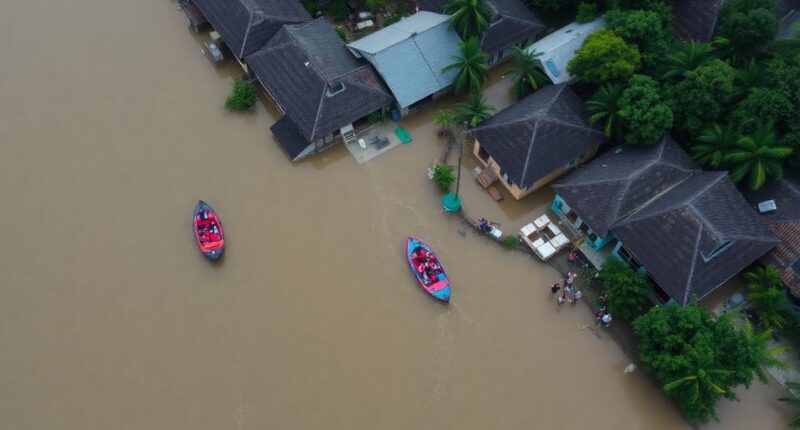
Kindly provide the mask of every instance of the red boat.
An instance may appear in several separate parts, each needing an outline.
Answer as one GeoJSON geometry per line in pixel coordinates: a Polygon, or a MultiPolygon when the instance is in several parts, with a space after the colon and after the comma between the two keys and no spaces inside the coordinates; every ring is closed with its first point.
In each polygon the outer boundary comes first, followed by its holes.
{"type": "Polygon", "coordinates": [[[224,237],[221,222],[212,207],[200,199],[194,211],[193,222],[194,233],[197,245],[200,251],[208,258],[212,260],[217,260],[222,256],[224,249],[224,237]]]}

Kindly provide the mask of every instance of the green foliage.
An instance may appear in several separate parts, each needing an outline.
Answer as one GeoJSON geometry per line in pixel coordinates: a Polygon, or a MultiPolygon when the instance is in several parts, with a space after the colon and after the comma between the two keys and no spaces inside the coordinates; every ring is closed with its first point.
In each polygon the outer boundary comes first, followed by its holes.
{"type": "Polygon", "coordinates": [[[576,17],[576,22],[581,23],[586,23],[592,21],[597,17],[598,13],[598,6],[594,3],[590,3],[582,2],[578,5],[576,17]]]}
{"type": "Polygon", "coordinates": [[[335,30],[337,34],[343,41],[347,42],[348,36],[348,31],[346,27],[344,26],[337,26],[335,30]]]}
{"type": "Polygon", "coordinates": [[[330,11],[332,16],[334,20],[339,21],[345,20],[349,13],[347,5],[347,0],[331,0],[330,6],[330,11]]]}
{"type": "Polygon", "coordinates": [[[649,77],[642,75],[635,75],[629,82],[619,101],[619,115],[626,124],[625,142],[632,144],[652,144],[658,141],[672,125],[673,117],[672,111],[661,95],[658,83],[649,77]]]}
{"type": "Polygon", "coordinates": [[[446,129],[454,126],[458,123],[455,110],[453,109],[439,109],[435,114],[434,119],[434,123],[442,129],[446,129]]]}
{"type": "Polygon", "coordinates": [[[787,158],[786,163],[787,170],[794,172],[800,172],[800,131],[788,133],[780,140],[780,146],[789,148],[793,151],[789,158],[787,158]]]}
{"type": "Polygon", "coordinates": [[[242,80],[236,80],[233,84],[232,91],[225,101],[225,108],[229,110],[244,111],[249,111],[254,108],[257,98],[257,90],[254,86],[242,80]]]}
{"type": "Polygon", "coordinates": [[[609,259],[603,266],[600,272],[600,278],[608,296],[608,310],[612,315],[619,316],[626,319],[630,319],[638,315],[642,312],[642,308],[645,302],[649,287],[644,277],[631,269],[627,264],[614,259],[609,259]]]}
{"type": "Polygon", "coordinates": [[[365,5],[369,10],[373,12],[377,12],[383,9],[386,5],[386,0],[365,0],[365,5]]]}
{"type": "Polygon", "coordinates": [[[388,26],[397,22],[401,20],[402,16],[400,15],[393,15],[384,19],[384,26],[388,26]]]}
{"type": "Polygon", "coordinates": [[[513,249],[517,246],[518,242],[518,238],[514,236],[508,235],[509,236],[504,236],[501,241],[502,245],[508,249],[513,249]]]}
{"type": "Polygon", "coordinates": [[[707,62],[712,58],[712,48],[708,44],[691,41],[690,43],[678,45],[666,55],[666,60],[663,65],[662,79],[666,79],[679,80],[685,78],[688,72],[693,71],[707,62]]]}
{"type": "Polygon", "coordinates": [[[761,332],[757,332],[748,318],[745,315],[743,318],[741,332],[745,339],[745,343],[751,356],[754,366],[753,371],[756,377],[763,383],[768,383],[768,379],[765,370],[766,368],[771,367],[782,369],[786,369],[789,365],[780,357],[789,349],[784,346],[770,346],[769,343],[773,330],[769,328],[761,332]]]}
{"type": "Polygon", "coordinates": [[[532,0],[532,4],[537,8],[548,11],[557,11],[565,9],[574,7],[575,3],[575,0],[532,0]]]}
{"type": "Polygon", "coordinates": [[[638,68],[640,64],[640,54],[636,47],[627,43],[610,30],[602,29],[587,37],[582,46],[577,50],[576,54],[569,62],[567,68],[569,73],[577,76],[590,83],[600,84],[614,80],[628,80],[638,68]]]}
{"type": "Polygon", "coordinates": [[[479,38],[484,31],[489,27],[489,20],[492,14],[486,5],[483,0],[448,0],[443,9],[444,13],[450,15],[450,23],[449,28],[456,31],[463,41],[471,38],[479,38]]]}
{"type": "Polygon", "coordinates": [[[312,17],[316,16],[318,12],[318,6],[316,0],[302,0],[301,2],[303,6],[312,17]]]}
{"type": "Polygon", "coordinates": [[[594,124],[602,121],[605,136],[610,139],[614,135],[616,143],[621,143],[622,129],[623,126],[619,112],[621,108],[620,102],[624,89],[622,85],[615,83],[608,83],[602,85],[593,95],[586,105],[590,114],[589,123],[594,124]]]}
{"type": "Polygon", "coordinates": [[[367,117],[367,122],[370,124],[376,124],[380,122],[382,118],[382,114],[381,111],[377,111],[370,113],[367,117]]]}
{"type": "Polygon", "coordinates": [[[450,165],[442,164],[437,164],[433,170],[433,180],[438,186],[444,190],[448,190],[451,185],[455,182],[454,167],[450,165]]]}
{"type": "Polygon", "coordinates": [[[615,10],[630,11],[646,11],[656,13],[659,17],[663,26],[666,27],[672,23],[673,19],[672,8],[663,1],[665,0],[606,0],[607,9],[611,11],[615,10]]]}
{"type": "Polygon", "coordinates": [[[641,55],[643,68],[647,70],[653,70],[661,64],[674,43],[671,28],[664,25],[659,14],[653,11],[637,10],[626,11],[618,10],[612,10],[607,13],[605,17],[610,28],[627,42],[636,45],[641,55]]]}
{"type": "Polygon", "coordinates": [[[691,145],[691,153],[695,160],[702,165],[715,169],[723,168],[725,157],[734,147],[739,137],[738,133],[730,127],[725,125],[713,124],[708,127],[697,137],[697,141],[691,145]]]}
{"type": "Polygon", "coordinates": [[[769,328],[781,328],[787,323],[787,319],[784,313],[784,309],[788,304],[788,300],[785,295],[781,283],[781,278],[780,274],[774,266],[765,266],[746,273],[744,275],[748,282],[747,287],[748,288],[747,299],[753,303],[762,322],[769,328]]]}
{"type": "Polygon", "coordinates": [[[549,83],[549,79],[542,73],[538,66],[536,58],[542,54],[539,52],[530,52],[515,45],[511,51],[518,67],[510,70],[509,74],[514,82],[513,89],[517,99],[521,99],[543,86],[549,83]]]}
{"type": "Polygon", "coordinates": [[[685,79],[672,88],[675,109],[673,112],[675,116],[675,123],[678,129],[690,136],[696,135],[708,124],[718,122],[735,92],[734,81],[735,71],[726,63],[717,59],[713,59],[691,71],[686,72],[685,79]]]}
{"type": "Polygon", "coordinates": [[[744,57],[751,55],[774,39],[778,28],[778,22],[773,10],[775,1],[745,0],[726,1],[720,12],[718,35],[728,41],[735,52],[744,57]]]}
{"type": "Polygon", "coordinates": [[[464,94],[478,91],[486,79],[488,74],[489,68],[487,64],[488,56],[480,50],[478,38],[472,37],[459,43],[461,54],[452,56],[453,63],[443,68],[443,72],[454,70],[459,71],[454,83],[454,92],[457,94],[464,94]]]}
{"type": "Polygon", "coordinates": [[[753,88],[749,93],[746,98],[739,103],[730,115],[730,122],[742,133],[753,133],[760,123],[771,122],[775,125],[777,129],[784,130],[795,116],[794,107],[792,103],[786,96],[784,92],[779,90],[759,88],[753,88]]]}
{"type": "Polygon", "coordinates": [[[737,141],[736,146],[726,155],[725,160],[732,168],[730,172],[731,179],[736,183],[741,182],[745,177],[749,177],[749,185],[752,190],[756,190],[760,188],[769,176],[774,179],[780,179],[784,174],[783,162],[793,153],[791,148],[779,146],[772,123],[768,122],[759,126],[752,134],[740,137],[737,141]]]}
{"type": "Polygon", "coordinates": [[[496,110],[494,106],[490,105],[480,93],[476,92],[472,92],[468,101],[457,105],[455,109],[457,123],[462,123],[466,122],[469,127],[475,127],[477,124],[490,117],[492,113],[496,110]]]}
{"type": "Polygon", "coordinates": [[[704,423],[717,418],[715,411],[716,402],[722,398],[737,399],[731,388],[740,384],[749,385],[752,381],[754,372],[763,364],[759,361],[760,354],[741,331],[734,329],[730,314],[724,314],[716,321],[708,311],[693,302],[685,306],[670,305],[651,308],[645,315],[636,319],[633,324],[634,330],[639,339],[639,352],[641,361],[645,369],[656,377],[668,395],[676,401],[691,423],[704,423]]]}

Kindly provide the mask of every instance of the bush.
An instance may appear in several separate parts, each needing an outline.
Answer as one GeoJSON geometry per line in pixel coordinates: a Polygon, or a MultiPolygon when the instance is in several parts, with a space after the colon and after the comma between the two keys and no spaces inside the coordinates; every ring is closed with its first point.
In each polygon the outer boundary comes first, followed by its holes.
{"type": "Polygon", "coordinates": [[[403,17],[400,15],[391,15],[393,16],[386,17],[384,20],[384,27],[388,26],[395,23],[399,21],[403,17]]]}
{"type": "Polygon", "coordinates": [[[635,316],[641,313],[642,307],[645,302],[649,287],[644,277],[634,271],[624,263],[614,259],[609,259],[603,266],[600,272],[600,278],[608,296],[608,309],[611,314],[619,316],[626,319],[630,319],[635,316]]]}
{"type": "Polygon", "coordinates": [[[518,242],[518,239],[514,236],[509,236],[511,235],[507,236],[504,236],[501,241],[502,245],[508,249],[513,249],[517,246],[518,242]]]}
{"type": "Polygon", "coordinates": [[[593,3],[580,3],[578,6],[576,18],[576,22],[580,23],[584,23],[589,22],[595,19],[597,15],[598,11],[597,5],[593,3]]]}
{"type": "Polygon", "coordinates": [[[368,9],[373,12],[377,12],[381,10],[385,7],[386,1],[387,0],[365,0],[365,4],[368,9]]]}
{"type": "Polygon", "coordinates": [[[448,190],[451,185],[455,182],[455,177],[453,171],[454,167],[450,165],[439,164],[434,167],[433,172],[433,180],[441,189],[448,190]]]}
{"type": "Polygon", "coordinates": [[[330,6],[330,11],[332,16],[334,20],[339,21],[345,20],[348,15],[347,0],[332,0],[330,6]]]}
{"type": "Polygon", "coordinates": [[[348,34],[347,28],[343,26],[338,26],[335,31],[343,41],[347,42],[348,34]]]}
{"type": "Polygon", "coordinates": [[[225,108],[229,110],[244,111],[249,111],[253,109],[255,105],[257,97],[255,85],[254,86],[241,79],[234,82],[231,94],[228,97],[225,102],[225,108]]]}
{"type": "Polygon", "coordinates": [[[381,121],[382,117],[382,116],[380,111],[376,111],[371,113],[367,116],[367,122],[370,124],[375,124],[381,121]]]}
{"type": "Polygon", "coordinates": [[[568,63],[567,68],[570,74],[576,75],[588,83],[597,84],[615,80],[628,80],[640,66],[640,54],[636,46],[627,43],[620,37],[610,30],[602,29],[587,37],[572,59],[568,63]]]}
{"type": "Polygon", "coordinates": [[[303,6],[312,17],[316,16],[318,12],[318,8],[317,3],[315,0],[302,0],[302,2],[301,2],[303,6]]]}

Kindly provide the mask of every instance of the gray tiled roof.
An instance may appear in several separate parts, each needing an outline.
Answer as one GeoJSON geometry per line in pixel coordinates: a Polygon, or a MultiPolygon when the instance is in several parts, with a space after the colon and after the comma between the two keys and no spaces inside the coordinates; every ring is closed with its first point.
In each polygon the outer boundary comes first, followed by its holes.
{"type": "Polygon", "coordinates": [[[725,0],[672,0],[674,19],[673,23],[676,35],[681,39],[686,41],[691,40],[706,42],[710,41],[714,34],[717,24],[719,12],[725,0]]]}
{"type": "Polygon", "coordinates": [[[538,180],[579,158],[591,149],[597,147],[605,141],[603,133],[598,129],[587,124],[588,114],[581,100],[566,84],[546,86],[481,123],[473,130],[473,134],[483,147],[499,165],[512,182],[522,188],[530,187],[538,180]]]}
{"type": "Polygon", "coordinates": [[[261,50],[247,58],[249,64],[263,86],[309,142],[323,137],[335,130],[351,123],[391,103],[391,99],[368,63],[354,58],[341,39],[324,19],[320,18],[309,23],[284,26],[261,50]]]}
{"type": "Polygon", "coordinates": [[[670,135],[666,135],[658,144],[647,146],[624,145],[612,150],[571,174],[553,185],[554,190],[562,196],[570,206],[596,234],[604,238],[615,223],[643,206],[651,200],[688,177],[700,168],[675,142],[670,135]]]}
{"type": "MultiPolygon", "coordinates": [[[[481,40],[481,49],[491,55],[507,47],[533,37],[543,32],[547,27],[521,0],[485,0],[486,5],[492,13],[490,21],[490,26],[484,33],[481,40]]],[[[447,0],[417,0],[419,9],[438,13],[442,13],[447,0]]]]}
{"type": "Polygon", "coordinates": [[[283,24],[300,23],[311,20],[310,16],[300,3],[295,0],[194,0],[194,2],[224,39],[228,47],[240,60],[262,47],[279,29],[283,24]]]}
{"type": "Polygon", "coordinates": [[[781,240],[780,244],[761,258],[762,263],[775,265],[781,273],[784,282],[796,296],[800,296],[800,268],[796,266],[800,261],[800,178],[786,178],[780,181],[768,183],[757,191],[749,191],[744,195],[753,206],[766,200],[775,200],[777,211],[759,215],[768,225],[771,231],[781,240]]]}
{"type": "Polygon", "coordinates": [[[700,299],[770,250],[778,241],[747,203],[730,180],[726,172],[696,172],[642,208],[612,227],[612,233],[622,242],[624,247],[646,268],[649,275],[679,303],[685,304],[694,297],[700,299]]]}

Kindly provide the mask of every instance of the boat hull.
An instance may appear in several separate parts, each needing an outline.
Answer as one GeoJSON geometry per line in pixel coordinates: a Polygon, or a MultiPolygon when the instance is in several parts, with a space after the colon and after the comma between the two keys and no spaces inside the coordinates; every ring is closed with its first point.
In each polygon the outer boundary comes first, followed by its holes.
{"type": "Polygon", "coordinates": [[[406,251],[407,261],[412,273],[420,286],[424,291],[437,300],[444,303],[449,303],[451,292],[451,288],[449,280],[445,272],[443,267],[441,267],[441,272],[436,275],[435,279],[426,284],[423,275],[416,269],[413,259],[413,252],[418,249],[423,249],[427,252],[441,265],[441,263],[435,253],[431,250],[429,246],[414,236],[409,236],[406,245],[406,251]]]}
{"type": "Polygon", "coordinates": [[[196,206],[193,215],[193,231],[197,247],[205,257],[211,260],[217,260],[221,258],[224,252],[225,245],[224,236],[222,225],[218,216],[211,206],[200,200],[196,206]],[[204,227],[211,228],[213,226],[217,232],[205,231],[201,229],[204,227]]]}

